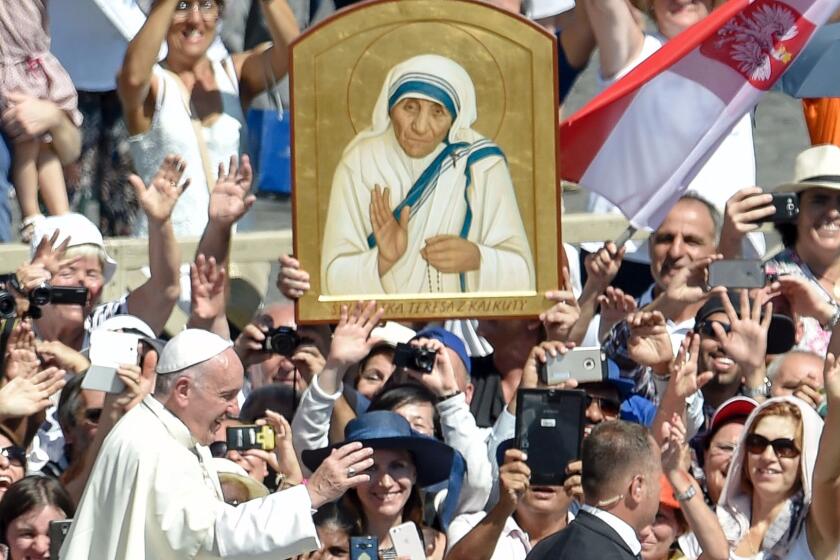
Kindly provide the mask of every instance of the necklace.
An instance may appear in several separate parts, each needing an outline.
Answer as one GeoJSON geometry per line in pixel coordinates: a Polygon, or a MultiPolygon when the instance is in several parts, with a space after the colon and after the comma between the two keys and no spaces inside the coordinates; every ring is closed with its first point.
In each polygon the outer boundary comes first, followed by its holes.
{"type": "Polygon", "coordinates": [[[441,292],[441,275],[439,270],[435,269],[436,281],[436,289],[433,289],[431,268],[428,262],[426,268],[429,293],[437,293],[441,292]]]}

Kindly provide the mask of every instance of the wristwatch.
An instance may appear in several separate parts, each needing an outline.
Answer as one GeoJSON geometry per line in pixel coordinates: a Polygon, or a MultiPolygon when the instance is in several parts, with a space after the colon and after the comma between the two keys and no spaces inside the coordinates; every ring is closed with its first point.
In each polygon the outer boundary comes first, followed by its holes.
{"type": "Polygon", "coordinates": [[[674,491],[674,498],[679,502],[686,502],[695,496],[697,493],[695,486],[691,483],[684,492],[680,493],[674,491]]]}
{"type": "Polygon", "coordinates": [[[765,377],[762,384],[758,387],[752,388],[742,384],[740,391],[742,395],[750,398],[763,397],[769,397],[772,384],[769,378],[765,377]]]}

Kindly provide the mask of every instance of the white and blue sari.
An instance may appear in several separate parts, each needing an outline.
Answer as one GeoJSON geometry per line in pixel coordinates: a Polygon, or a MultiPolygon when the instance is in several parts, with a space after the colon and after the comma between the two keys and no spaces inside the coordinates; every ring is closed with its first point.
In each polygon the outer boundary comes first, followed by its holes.
{"type": "Polygon", "coordinates": [[[359,133],[346,148],[334,175],[323,241],[321,277],[322,293],[329,295],[357,295],[405,293],[530,292],[535,289],[533,258],[524,229],[506,160],[500,148],[470,128],[476,118],[475,92],[471,79],[464,69],[450,59],[435,55],[421,55],[400,63],[389,72],[374,109],[371,127],[359,133]],[[421,158],[408,157],[396,139],[389,116],[391,108],[408,96],[435,102],[446,108],[453,121],[446,139],[430,154],[421,158]],[[406,205],[410,207],[407,250],[386,274],[379,276],[378,253],[370,219],[371,194],[377,185],[390,188],[395,219],[406,205]],[[422,259],[420,252],[429,237],[448,234],[458,236],[476,244],[482,257],[479,270],[444,274],[422,259]]]}

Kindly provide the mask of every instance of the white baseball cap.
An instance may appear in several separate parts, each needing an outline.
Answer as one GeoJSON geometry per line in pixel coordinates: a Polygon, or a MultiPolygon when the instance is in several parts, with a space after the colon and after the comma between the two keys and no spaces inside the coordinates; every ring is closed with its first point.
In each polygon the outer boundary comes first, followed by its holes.
{"type": "Polygon", "coordinates": [[[183,370],[188,367],[202,363],[220,354],[233,346],[232,342],[203,329],[186,329],[175,336],[166,344],[159,357],[156,368],[157,374],[167,374],[183,370]]]}
{"type": "Polygon", "coordinates": [[[119,314],[107,319],[97,326],[95,330],[121,331],[125,330],[132,331],[136,331],[146,337],[151,338],[156,338],[155,332],[145,321],[133,315],[127,314],[119,314]]]}
{"type": "Polygon", "coordinates": [[[57,229],[60,233],[54,247],[59,246],[69,235],[70,239],[68,247],[74,247],[82,245],[93,245],[101,248],[105,255],[105,262],[103,266],[103,275],[105,283],[111,280],[116,270],[117,263],[106,251],[102,234],[96,226],[85,216],[75,213],[70,213],[61,215],[47,217],[35,224],[35,230],[30,243],[30,256],[34,256],[37,247],[44,237],[50,238],[57,229]]]}

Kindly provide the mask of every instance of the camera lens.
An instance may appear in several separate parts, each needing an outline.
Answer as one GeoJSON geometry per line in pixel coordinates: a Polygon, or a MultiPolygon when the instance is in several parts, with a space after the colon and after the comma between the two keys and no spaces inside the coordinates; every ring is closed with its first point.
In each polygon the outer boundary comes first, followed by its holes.
{"type": "Polygon", "coordinates": [[[16,302],[13,296],[4,290],[0,290],[0,318],[5,319],[10,319],[15,317],[16,311],[16,302]]]}
{"type": "Polygon", "coordinates": [[[590,369],[594,369],[595,365],[595,361],[590,358],[588,358],[583,361],[583,367],[588,370],[590,369]]]}
{"type": "Polygon", "coordinates": [[[31,303],[34,305],[40,306],[48,304],[50,301],[50,288],[47,284],[43,284],[35,288],[30,291],[28,296],[31,303]]]}

